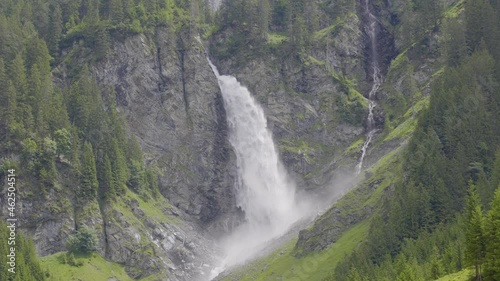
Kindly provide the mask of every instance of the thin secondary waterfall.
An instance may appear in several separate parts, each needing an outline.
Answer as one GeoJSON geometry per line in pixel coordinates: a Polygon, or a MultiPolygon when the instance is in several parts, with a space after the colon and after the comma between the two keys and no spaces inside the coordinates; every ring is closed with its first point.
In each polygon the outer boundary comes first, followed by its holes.
{"type": "Polygon", "coordinates": [[[243,87],[233,76],[220,75],[216,67],[209,61],[218,81],[222,93],[230,131],[229,140],[237,156],[238,182],[236,186],[237,204],[245,212],[246,220],[242,225],[223,241],[226,258],[223,267],[228,267],[243,262],[247,259],[256,255],[262,248],[266,242],[282,234],[299,218],[295,200],[295,191],[294,184],[289,181],[286,173],[281,163],[270,132],[267,126],[267,121],[263,110],[251,95],[247,88],[243,87]]]}
{"type": "Polygon", "coordinates": [[[375,127],[374,114],[374,110],[376,106],[375,96],[383,81],[378,62],[379,58],[377,47],[377,29],[378,21],[377,19],[370,10],[369,0],[364,0],[364,10],[367,20],[367,24],[365,28],[370,40],[372,75],[372,81],[373,79],[372,87],[368,95],[369,105],[369,113],[367,119],[367,129],[368,133],[362,148],[362,153],[360,161],[356,167],[357,174],[359,174],[363,167],[363,163],[366,153],[371,141],[377,130],[375,127]]]}

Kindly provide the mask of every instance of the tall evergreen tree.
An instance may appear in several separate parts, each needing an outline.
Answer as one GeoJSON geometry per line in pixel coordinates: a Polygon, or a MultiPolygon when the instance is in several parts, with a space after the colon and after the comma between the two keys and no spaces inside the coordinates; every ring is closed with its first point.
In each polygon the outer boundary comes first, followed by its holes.
{"type": "MultiPolygon", "coordinates": [[[[500,149],[499,147],[496,151],[495,155],[495,159],[491,173],[491,177],[489,185],[492,188],[494,188],[500,185],[500,149]]],[[[491,194],[493,194],[494,191],[492,190],[491,194]]]]}
{"type": "Polygon", "coordinates": [[[485,271],[488,277],[492,280],[500,280],[500,184],[495,193],[493,201],[491,205],[491,209],[488,213],[486,225],[486,236],[487,240],[486,247],[486,252],[485,271]]]}
{"type": "Polygon", "coordinates": [[[466,58],[467,54],[467,46],[466,42],[464,29],[463,24],[459,22],[457,18],[452,18],[446,20],[443,25],[443,44],[444,54],[447,64],[452,67],[456,67],[466,58]]]}
{"type": "Polygon", "coordinates": [[[11,63],[9,70],[10,78],[13,83],[17,93],[18,98],[20,102],[28,102],[27,93],[28,85],[26,71],[25,67],[25,63],[22,52],[19,52],[11,63]]]}
{"type": "Polygon", "coordinates": [[[61,89],[56,88],[51,95],[47,107],[51,110],[46,110],[45,112],[49,130],[50,132],[54,132],[59,129],[64,128],[69,129],[69,119],[67,110],[63,100],[63,95],[61,89]]]}
{"type": "Polygon", "coordinates": [[[114,24],[117,24],[123,21],[124,17],[124,11],[123,4],[123,0],[110,0],[110,18],[114,24]]]}
{"type": "Polygon", "coordinates": [[[271,9],[270,5],[269,0],[259,0],[258,3],[257,14],[259,18],[258,20],[259,30],[259,35],[261,39],[266,40],[267,38],[267,33],[268,31],[271,14],[271,9]]]}
{"type": "Polygon", "coordinates": [[[80,198],[84,200],[87,199],[96,198],[98,185],[97,177],[96,168],[92,146],[89,142],[85,142],[83,149],[82,166],[81,168],[82,170],[79,193],[80,198]]]}
{"type": "Polygon", "coordinates": [[[478,193],[475,185],[471,181],[469,184],[469,192],[466,204],[466,228],[465,232],[466,236],[466,262],[470,265],[475,267],[475,280],[482,280],[482,269],[485,253],[485,236],[484,232],[482,208],[478,193]]]}
{"type": "Polygon", "coordinates": [[[488,10],[490,10],[488,0],[476,0],[472,1],[465,1],[465,11],[466,33],[466,39],[470,52],[478,50],[482,40],[487,36],[486,32],[487,24],[487,20],[485,16],[488,10]]]}
{"type": "MultiPolygon", "coordinates": [[[[7,270],[9,267],[4,258],[0,264],[0,280],[11,281],[44,281],[45,277],[35,253],[35,249],[33,243],[30,239],[26,238],[24,234],[20,232],[17,232],[16,241],[16,263],[15,274],[11,273],[7,270]]],[[[5,242],[0,244],[0,256],[5,257],[10,254],[10,247],[6,242],[9,235],[9,231],[4,222],[0,220],[0,239],[5,242]]]]}
{"type": "Polygon", "coordinates": [[[97,173],[99,185],[99,196],[101,199],[108,200],[115,198],[116,194],[114,190],[114,183],[115,179],[113,177],[113,172],[111,167],[111,163],[107,154],[108,153],[104,153],[104,154],[98,162],[98,168],[97,173]]]}
{"type": "Polygon", "coordinates": [[[62,21],[62,12],[59,4],[56,2],[52,7],[52,11],[50,15],[49,26],[49,32],[47,40],[47,44],[51,55],[57,57],[59,49],[59,43],[61,39],[63,30],[62,21]]]}

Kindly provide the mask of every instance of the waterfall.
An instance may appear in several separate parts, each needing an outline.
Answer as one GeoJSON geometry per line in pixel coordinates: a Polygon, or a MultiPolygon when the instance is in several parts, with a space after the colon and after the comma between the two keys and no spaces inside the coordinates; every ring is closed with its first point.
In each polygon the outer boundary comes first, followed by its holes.
{"type": "Polygon", "coordinates": [[[367,18],[367,25],[365,26],[365,30],[370,40],[372,75],[372,87],[368,95],[369,105],[369,113],[367,119],[367,136],[361,151],[362,153],[360,161],[355,168],[358,175],[363,167],[363,162],[368,148],[373,137],[377,131],[375,127],[374,114],[374,110],[376,106],[375,97],[383,81],[378,62],[379,58],[377,47],[377,29],[378,21],[377,19],[370,10],[369,4],[369,0],[364,0],[364,11],[367,18]]]}
{"type": "Polygon", "coordinates": [[[299,217],[299,211],[295,202],[295,191],[294,184],[290,182],[277,153],[271,133],[267,127],[267,121],[263,110],[251,95],[248,89],[243,86],[233,76],[220,75],[216,67],[209,61],[214,73],[217,77],[223,98],[229,127],[229,140],[235,151],[237,158],[238,181],[236,187],[237,205],[244,211],[246,220],[242,225],[222,241],[223,247],[226,256],[223,267],[227,267],[241,263],[262,251],[266,242],[283,234],[299,217]]]}
{"type": "Polygon", "coordinates": [[[212,11],[216,11],[220,8],[222,0],[209,0],[209,5],[212,10],[212,11]]]}

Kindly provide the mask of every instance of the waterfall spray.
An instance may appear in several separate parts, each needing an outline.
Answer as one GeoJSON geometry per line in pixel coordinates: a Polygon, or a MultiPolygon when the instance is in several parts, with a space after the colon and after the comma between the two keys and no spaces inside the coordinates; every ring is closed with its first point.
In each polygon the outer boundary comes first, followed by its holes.
{"type": "Polygon", "coordinates": [[[247,88],[243,87],[234,77],[219,74],[217,68],[209,61],[214,73],[217,77],[224,101],[230,131],[229,140],[235,151],[237,158],[238,181],[236,185],[237,204],[245,213],[245,222],[221,242],[226,256],[224,262],[219,272],[225,268],[242,263],[260,253],[267,242],[285,233],[293,223],[299,219],[301,213],[296,205],[294,184],[289,179],[286,172],[281,163],[270,132],[267,127],[267,120],[263,110],[253,98],[247,88]]]}

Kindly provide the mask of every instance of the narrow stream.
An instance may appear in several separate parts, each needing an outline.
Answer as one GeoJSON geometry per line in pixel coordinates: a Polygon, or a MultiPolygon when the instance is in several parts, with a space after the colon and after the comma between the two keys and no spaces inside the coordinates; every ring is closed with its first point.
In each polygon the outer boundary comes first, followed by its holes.
{"type": "Polygon", "coordinates": [[[361,149],[362,153],[360,161],[356,167],[356,173],[358,174],[362,171],[364,159],[372,139],[377,131],[374,118],[374,110],[377,105],[375,100],[376,94],[383,82],[383,78],[379,66],[379,56],[377,46],[378,20],[373,14],[370,9],[369,0],[364,0],[364,12],[367,19],[367,23],[365,27],[365,31],[369,37],[370,41],[372,77],[372,87],[368,95],[369,105],[369,113],[367,119],[367,134],[366,139],[361,149]]]}

